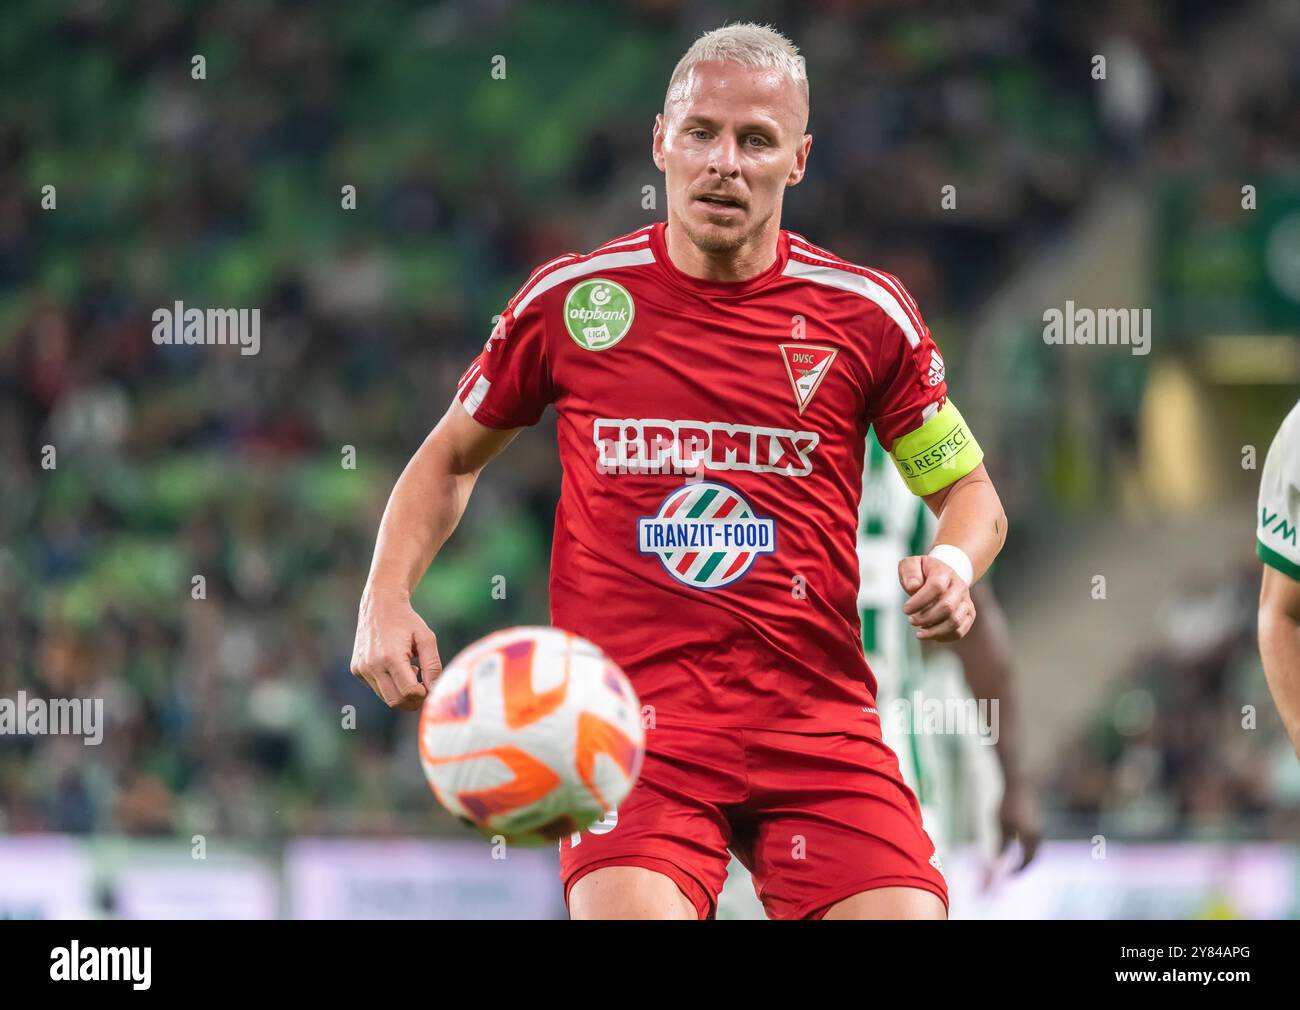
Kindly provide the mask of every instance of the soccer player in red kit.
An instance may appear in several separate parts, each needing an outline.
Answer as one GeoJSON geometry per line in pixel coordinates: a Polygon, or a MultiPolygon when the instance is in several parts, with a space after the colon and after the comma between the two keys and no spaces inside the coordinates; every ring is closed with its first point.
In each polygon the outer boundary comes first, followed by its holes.
{"type": "Polygon", "coordinates": [[[409,594],[457,523],[482,466],[549,405],[556,407],[563,485],[556,517],[550,584],[553,624],[596,642],[628,673],[649,716],[642,776],[615,815],[560,844],[566,901],[573,918],[705,918],[713,915],[731,850],[749,867],[767,914],[774,918],[944,918],[948,899],[941,867],[894,755],[883,742],[858,628],[856,528],[866,432],[872,425],[909,485],[939,516],[934,549],[898,565],[909,617],[920,638],[944,641],[962,637],[975,619],[969,588],[1003,546],[1007,523],[978,446],[946,392],[944,365],[913,299],[896,277],[846,261],[779,227],[784,191],[802,179],[810,149],[807,78],[794,46],[768,27],[738,24],[703,35],[677,66],[653,132],[653,159],[666,176],[667,220],[540,266],[519,290],[459,386],[454,402],[399,478],[385,513],[360,613],[352,668],[391,706],[417,709],[441,668],[434,635],[410,606],[409,594]]]}

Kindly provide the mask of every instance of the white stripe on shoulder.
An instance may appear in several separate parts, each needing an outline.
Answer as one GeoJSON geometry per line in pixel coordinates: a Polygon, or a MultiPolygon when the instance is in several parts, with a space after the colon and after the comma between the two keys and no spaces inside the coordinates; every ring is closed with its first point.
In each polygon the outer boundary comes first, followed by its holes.
{"type": "Polygon", "coordinates": [[[601,252],[605,250],[624,246],[633,245],[649,241],[649,232],[653,225],[649,225],[627,237],[611,241],[600,246],[594,252],[601,252]]]}
{"type": "Polygon", "coordinates": [[[805,238],[791,233],[789,237],[792,244],[798,243],[795,249],[801,253],[823,259],[827,259],[832,258],[827,255],[828,251],[815,246],[805,238]]]}
{"type": "Polygon", "coordinates": [[[839,264],[843,266],[857,266],[839,257],[822,247],[815,245],[805,238],[791,234],[791,249],[799,254],[822,260],[839,264]]]}
{"type": "Polygon", "coordinates": [[[462,402],[470,416],[474,417],[478,408],[480,407],[490,388],[491,383],[486,376],[480,376],[472,389],[462,402]]]}
{"type": "Polygon", "coordinates": [[[839,263],[842,262],[809,247],[796,245],[792,244],[792,248],[802,255],[833,263],[839,263]]]}
{"type": "MultiPolygon", "coordinates": [[[[918,332],[924,328],[917,305],[905,288],[888,275],[874,268],[854,265],[858,269],[866,270],[876,278],[879,283],[888,289],[899,303],[907,312],[918,332]]],[[[791,237],[794,241],[802,241],[804,245],[792,245],[793,249],[802,255],[835,264],[844,264],[845,261],[833,259],[810,247],[811,243],[791,237]]]]}
{"type": "Polygon", "coordinates": [[[457,394],[458,396],[462,395],[474,379],[480,372],[481,368],[480,363],[477,359],[473,364],[469,371],[462,379],[458,385],[457,394]]]}
{"type": "Polygon", "coordinates": [[[566,261],[576,259],[579,254],[573,253],[567,253],[545,263],[533,270],[524,286],[545,271],[551,267],[566,261]]]}
{"type": "Polygon", "coordinates": [[[593,256],[589,259],[558,268],[539,280],[527,293],[514,308],[516,318],[524,311],[532,300],[549,289],[572,279],[603,270],[648,264],[654,262],[653,250],[647,247],[643,249],[636,249],[593,256]]]}
{"type": "Polygon", "coordinates": [[[893,293],[870,278],[845,269],[822,256],[815,256],[829,265],[806,263],[792,259],[788,261],[783,273],[789,276],[855,293],[876,303],[905,334],[911,347],[916,348],[920,342],[920,335],[909,314],[893,293]]]}
{"type": "Polygon", "coordinates": [[[901,304],[908,310],[919,330],[924,328],[917,305],[902,284],[893,277],[873,268],[862,267],[878,278],[880,282],[892,290],[900,300],[901,304]]]}

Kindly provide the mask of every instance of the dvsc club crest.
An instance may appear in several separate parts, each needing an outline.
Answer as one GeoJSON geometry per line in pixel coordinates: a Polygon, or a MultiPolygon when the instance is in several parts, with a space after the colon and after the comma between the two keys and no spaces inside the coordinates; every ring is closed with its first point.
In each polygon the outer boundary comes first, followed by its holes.
{"type": "Polygon", "coordinates": [[[747,573],[758,555],[775,552],[775,522],[770,518],[756,517],[747,501],[731,488],[719,483],[702,482],[688,484],[673,491],[660,506],[657,516],[640,518],[638,525],[639,552],[656,554],[669,574],[684,585],[699,589],[716,589],[734,582],[747,573]]]}
{"type": "Polygon", "coordinates": [[[563,310],[565,324],[570,337],[584,349],[595,351],[605,350],[617,344],[629,331],[633,320],[634,308],[631,296],[623,286],[606,279],[597,278],[581,281],[570,290],[565,300],[563,310]]]}

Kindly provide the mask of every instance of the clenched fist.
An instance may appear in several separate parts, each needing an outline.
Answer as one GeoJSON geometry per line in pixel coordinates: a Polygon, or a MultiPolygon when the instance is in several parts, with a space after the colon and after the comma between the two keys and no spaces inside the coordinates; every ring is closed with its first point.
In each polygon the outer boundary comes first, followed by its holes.
{"type": "Polygon", "coordinates": [[[367,587],[361,602],[351,667],[352,673],[367,684],[391,708],[414,710],[420,708],[430,688],[442,670],[435,635],[411,606],[408,593],[378,590],[367,587]]]}
{"type": "Polygon", "coordinates": [[[976,611],[970,595],[970,587],[949,565],[933,556],[909,556],[900,561],[898,570],[900,583],[909,596],[902,610],[914,628],[918,639],[942,642],[952,642],[964,637],[974,622],[976,611]]]}

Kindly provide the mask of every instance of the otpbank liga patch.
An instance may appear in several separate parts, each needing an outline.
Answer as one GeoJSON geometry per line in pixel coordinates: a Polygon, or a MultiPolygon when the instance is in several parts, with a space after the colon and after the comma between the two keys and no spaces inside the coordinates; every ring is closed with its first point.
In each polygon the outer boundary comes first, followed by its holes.
{"type": "Polygon", "coordinates": [[[773,519],[756,516],[749,503],[734,489],[716,482],[689,483],[675,490],[664,500],[655,516],[641,518],[638,522],[639,552],[657,555],[668,574],[682,584],[699,589],[716,589],[735,582],[747,573],[759,555],[775,551],[776,530],[773,519]]]}

